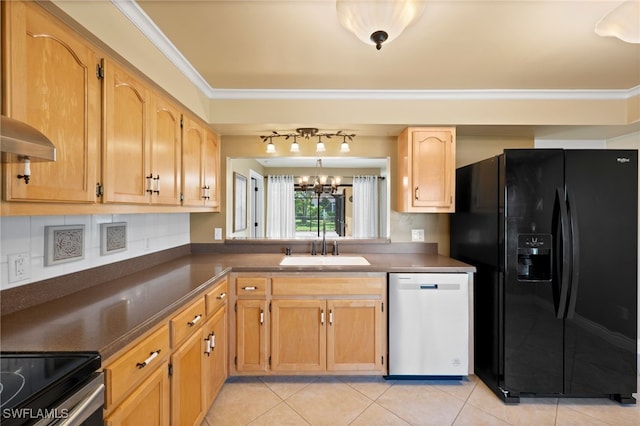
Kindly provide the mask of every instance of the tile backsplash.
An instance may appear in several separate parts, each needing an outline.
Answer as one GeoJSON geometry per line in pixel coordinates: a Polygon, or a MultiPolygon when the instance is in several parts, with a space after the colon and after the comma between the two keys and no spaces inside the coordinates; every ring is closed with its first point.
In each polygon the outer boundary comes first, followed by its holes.
{"type": "Polygon", "coordinates": [[[175,214],[131,214],[48,216],[22,216],[0,217],[0,289],[6,289],[90,268],[136,257],[190,243],[190,222],[188,212],[175,214]],[[84,225],[84,259],[45,267],[45,226],[84,225]],[[100,224],[126,222],[126,250],[101,256],[100,224]],[[9,282],[9,258],[14,262],[19,258],[23,274],[18,274],[18,279],[12,276],[13,282],[9,282]]]}

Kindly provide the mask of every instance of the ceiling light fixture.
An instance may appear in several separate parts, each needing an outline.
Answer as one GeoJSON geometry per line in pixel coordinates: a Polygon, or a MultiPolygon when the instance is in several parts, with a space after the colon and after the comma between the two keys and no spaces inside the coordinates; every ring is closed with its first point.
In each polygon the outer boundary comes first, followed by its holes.
{"type": "Polygon", "coordinates": [[[353,33],[362,41],[367,44],[372,44],[376,46],[377,50],[381,49],[383,43],[389,43],[399,36],[403,31],[423,13],[425,5],[425,0],[336,0],[336,7],[337,14],[341,25],[353,33]]]}
{"type": "Polygon", "coordinates": [[[595,30],[596,34],[603,37],[610,36],[617,38],[628,43],[640,44],[640,0],[628,0],[615,8],[596,23],[595,30]]]}
{"type": "Polygon", "coordinates": [[[316,193],[318,197],[322,194],[325,193],[335,194],[336,193],[341,182],[341,176],[332,176],[329,183],[327,183],[329,177],[323,173],[322,159],[317,159],[315,167],[315,176],[311,176],[311,180],[308,176],[303,176],[298,179],[298,186],[303,191],[312,190],[316,193]]]}
{"type": "Polygon", "coordinates": [[[346,153],[350,151],[347,140],[352,141],[356,134],[347,134],[341,130],[334,132],[321,132],[316,128],[297,128],[295,132],[281,133],[274,131],[269,135],[260,136],[263,142],[268,142],[266,152],[270,154],[275,154],[277,150],[273,141],[274,138],[283,138],[287,140],[293,137],[293,141],[290,147],[290,152],[296,153],[300,152],[300,145],[297,140],[298,137],[308,140],[317,137],[316,152],[321,153],[326,152],[326,146],[322,139],[323,138],[329,139],[332,137],[343,137],[343,141],[340,147],[340,153],[346,153]]]}

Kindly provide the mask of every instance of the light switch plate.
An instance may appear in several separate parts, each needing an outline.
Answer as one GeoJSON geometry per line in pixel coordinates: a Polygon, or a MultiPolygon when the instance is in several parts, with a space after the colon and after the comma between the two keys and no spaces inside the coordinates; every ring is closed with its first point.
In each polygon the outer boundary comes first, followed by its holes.
{"type": "Polygon", "coordinates": [[[411,232],[411,241],[414,242],[423,242],[424,240],[424,230],[422,229],[412,229],[411,232]]]}
{"type": "Polygon", "coordinates": [[[214,240],[222,240],[222,228],[214,228],[214,240]]]}

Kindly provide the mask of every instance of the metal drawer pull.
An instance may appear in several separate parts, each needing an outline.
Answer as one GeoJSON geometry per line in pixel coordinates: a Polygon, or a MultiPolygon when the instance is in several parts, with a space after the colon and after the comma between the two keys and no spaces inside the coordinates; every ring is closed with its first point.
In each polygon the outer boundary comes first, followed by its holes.
{"type": "Polygon", "coordinates": [[[414,193],[415,199],[418,200],[419,198],[419,187],[416,187],[414,193]]]}
{"type": "Polygon", "coordinates": [[[246,286],[241,288],[243,289],[241,290],[250,291],[254,291],[258,289],[258,287],[256,286],[246,286]]]}
{"type": "Polygon", "coordinates": [[[225,292],[221,292],[223,293],[219,293],[221,294],[217,296],[217,299],[221,300],[225,298],[227,295],[227,293],[225,292]]]}
{"type": "Polygon", "coordinates": [[[209,337],[210,344],[212,352],[215,348],[215,333],[211,333],[209,337]]]}
{"type": "Polygon", "coordinates": [[[332,310],[330,310],[329,315],[329,325],[332,325],[333,323],[333,314],[332,310]]]}
{"type": "Polygon", "coordinates": [[[205,338],[207,339],[204,339],[206,345],[204,353],[208,356],[210,355],[211,349],[211,343],[209,339],[210,338],[205,338]]]}
{"type": "Polygon", "coordinates": [[[260,324],[261,326],[264,322],[264,312],[261,308],[260,313],[260,324]]]}
{"type": "Polygon", "coordinates": [[[324,325],[325,317],[325,315],[324,310],[321,310],[321,325],[324,325]]]}
{"type": "Polygon", "coordinates": [[[139,369],[141,369],[148,365],[149,363],[159,355],[160,351],[160,349],[150,353],[150,356],[141,363],[137,363],[136,366],[139,369]]]}
{"type": "Polygon", "coordinates": [[[188,326],[191,327],[195,325],[195,324],[201,320],[202,316],[201,314],[197,314],[199,315],[195,316],[193,320],[187,323],[188,326]]]}

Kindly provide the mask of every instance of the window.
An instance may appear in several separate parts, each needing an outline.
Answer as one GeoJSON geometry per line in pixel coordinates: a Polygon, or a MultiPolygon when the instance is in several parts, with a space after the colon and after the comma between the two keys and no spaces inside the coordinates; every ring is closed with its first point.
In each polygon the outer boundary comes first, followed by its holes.
{"type": "Polygon", "coordinates": [[[297,187],[295,194],[295,227],[296,237],[305,237],[322,236],[325,229],[328,237],[333,237],[344,236],[344,225],[345,221],[344,206],[344,196],[341,194],[330,194],[324,193],[319,196],[314,191],[303,191],[297,187]]]}

